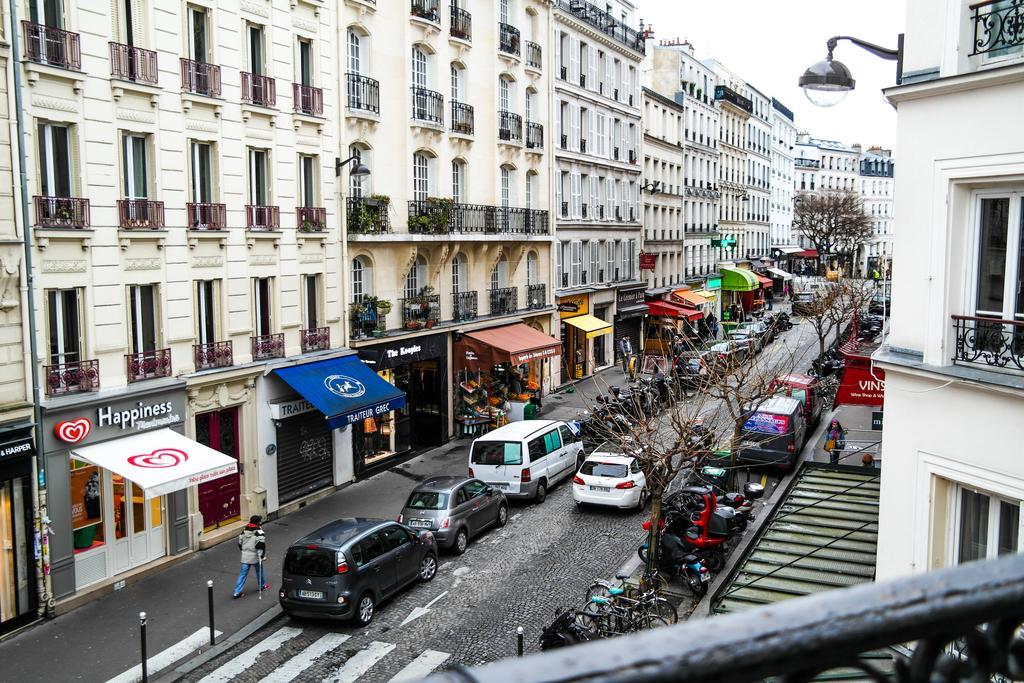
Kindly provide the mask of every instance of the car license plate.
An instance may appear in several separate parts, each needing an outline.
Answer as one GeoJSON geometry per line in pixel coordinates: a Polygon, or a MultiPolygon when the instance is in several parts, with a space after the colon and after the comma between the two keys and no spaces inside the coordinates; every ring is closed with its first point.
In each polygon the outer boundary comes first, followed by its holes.
{"type": "Polygon", "coordinates": [[[431,528],[431,520],[424,520],[414,519],[409,521],[409,526],[417,528],[431,528]]]}
{"type": "Polygon", "coordinates": [[[608,492],[611,490],[610,487],[596,486],[592,486],[590,487],[592,491],[603,492],[608,492]]]}
{"type": "Polygon", "coordinates": [[[508,483],[489,483],[488,481],[487,485],[500,490],[504,490],[508,489],[508,483]]]}
{"type": "Polygon", "coordinates": [[[711,577],[710,573],[704,572],[702,572],[700,581],[705,582],[709,581],[711,577]]]}
{"type": "Polygon", "coordinates": [[[298,590],[298,597],[302,598],[311,599],[323,600],[325,596],[324,592],[316,591],[298,590]]]}

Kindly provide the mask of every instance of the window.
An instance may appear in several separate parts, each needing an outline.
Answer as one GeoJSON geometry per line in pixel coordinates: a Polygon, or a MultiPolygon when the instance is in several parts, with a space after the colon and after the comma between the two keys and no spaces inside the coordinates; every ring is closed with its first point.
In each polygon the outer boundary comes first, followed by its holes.
{"type": "Polygon", "coordinates": [[[299,84],[305,86],[314,86],[313,50],[311,41],[306,39],[298,39],[298,50],[299,56],[298,63],[299,73],[297,74],[299,84]]]}
{"type": "Polygon", "coordinates": [[[409,299],[418,296],[422,287],[426,285],[427,281],[427,264],[424,256],[418,256],[406,275],[404,287],[404,298],[409,299]]]}
{"type": "Polygon", "coordinates": [[[452,261],[451,271],[452,279],[452,291],[454,295],[465,291],[467,279],[467,265],[465,259],[462,255],[457,255],[452,261]]]}
{"type": "Polygon", "coordinates": [[[470,481],[463,486],[463,488],[466,492],[468,498],[471,499],[478,497],[484,494],[488,487],[483,483],[479,481],[470,481]]]}
{"type": "Polygon", "coordinates": [[[508,287],[508,261],[503,255],[500,260],[496,263],[491,272],[490,279],[490,288],[494,290],[508,287]]]}
{"type": "Polygon", "coordinates": [[[546,453],[551,453],[561,448],[562,444],[561,438],[557,429],[547,432],[543,437],[544,445],[546,453]]]}
{"type": "Polygon", "coordinates": [[[208,31],[208,25],[207,8],[189,5],[187,10],[188,24],[188,57],[197,62],[205,63],[209,60],[208,31]]]}
{"type": "Polygon", "coordinates": [[[302,276],[303,318],[305,329],[314,329],[321,327],[320,312],[320,295],[321,287],[319,274],[308,274],[302,276]]]}
{"type": "Polygon", "coordinates": [[[208,203],[213,201],[213,173],[212,168],[213,148],[211,143],[192,141],[191,146],[191,168],[192,180],[190,189],[191,193],[191,201],[197,203],[208,203]]]}
{"type": "Polygon", "coordinates": [[[382,531],[381,534],[385,551],[389,551],[397,549],[403,545],[411,542],[411,538],[405,530],[398,526],[389,526],[382,531]]]}
{"type": "Polygon", "coordinates": [[[413,198],[417,201],[425,201],[429,195],[429,160],[427,156],[421,153],[415,153],[413,159],[413,198]]]}
{"type": "Polygon", "coordinates": [[[123,191],[125,199],[144,199],[148,197],[148,173],[147,152],[148,142],[146,136],[133,134],[125,134],[122,138],[122,154],[124,185],[123,191]]]}
{"type": "Polygon", "coordinates": [[[318,187],[317,176],[317,157],[312,155],[299,155],[299,197],[300,205],[304,207],[316,207],[318,202],[317,191],[318,187]]]}
{"type": "Polygon", "coordinates": [[[539,283],[539,270],[538,272],[539,263],[537,253],[532,251],[527,254],[526,264],[527,268],[526,272],[527,278],[527,285],[530,286],[535,285],[539,283]]]}
{"type": "Polygon", "coordinates": [[[499,80],[499,109],[502,111],[511,111],[510,88],[509,80],[505,77],[501,77],[499,80]]]}
{"type": "Polygon", "coordinates": [[[49,346],[48,356],[50,365],[65,363],[79,363],[82,359],[83,342],[81,320],[81,295],[79,289],[66,289],[64,290],[48,290],[46,299],[49,346]]]}
{"type": "Polygon", "coordinates": [[[956,523],[952,527],[954,535],[954,562],[960,564],[976,560],[989,559],[1002,555],[1019,552],[1020,530],[1020,502],[1008,500],[964,487],[954,487],[954,506],[956,513],[956,523]]]}
{"type": "Polygon", "coordinates": [[[412,49],[412,59],[411,63],[412,73],[412,83],[415,88],[427,88],[427,59],[426,55],[421,48],[414,46],[412,49]]]}
{"type": "Polygon", "coordinates": [[[531,464],[535,463],[546,455],[545,441],[544,437],[538,437],[528,442],[528,450],[531,464]]]}
{"type": "Polygon", "coordinates": [[[148,351],[154,351],[158,346],[157,307],[156,285],[136,285],[128,287],[129,310],[128,315],[131,353],[137,354],[148,351]]]}
{"type": "Polygon", "coordinates": [[[362,74],[362,59],[361,38],[357,33],[350,29],[347,33],[348,71],[352,74],[358,75],[362,74]]]}
{"type": "Polygon", "coordinates": [[[263,75],[265,69],[264,46],[264,32],[261,26],[250,24],[247,28],[247,32],[249,51],[249,69],[252,74],[257,75],[263,75]]]}
{"type": "Polygon", "coordinates": [[[462,505],[468,502],[467,494],[464,488],[457,489],[455,500],[455,506],[457,507],[462,505]]]}
{"type": "Polygon", "coordinates": [[[212,280],[196,281],[196,299],[197,343],[202,344],[208,344],[217,341],[218,306],[217,301],[217,282],[212,280]]]}
{"type": "Polygon", "coordinates": [[[253,315],[255,336],[263,336],[272,334],[273,330],[272,321],[272,280],[268,278],[253,278],[253,315]]]}
{"type": "Polygon", "coordinates": [[[461,101],[462,80],[460,67],[453,62],[450,67],[451,89],[451,99],[453,102],[457,102],[461,101]]]}
{"type": "Polygon", "coordinates": [[[360,541],[352,549],[352,554],[356,567],[361,567],[369,563],[384,554],[385,551],[380,532],[377,532],[360,541]]]}
{"type": "Polygon", "coordinates": [[[72,186],[70,140],[70,129],[66,126],[41,122],[38,127],[39,141],[40,183],[41,195],[51,197],[72,197],[72,186]]]}
{"type": "Polygon", "coordinates": [[[974,302],[976,316],[1008,320],[1024,321],[1024,193],[981,196],[978,207],[978,249],[976,266],[974,302]]]}
{"type": "MultiPolygon", "coordinates": [[[[367,186],[370,176],[361,176],[353,173],[349,173],[349,197],[359,198],[364,196],[368,190],[367,186]]],[[[369,151],[358,145],[351,145],[349,148],[349,156],[355,158],[355,163],[368,163],[369,151]]]]}
{"type": "Polygon", "coordinates": [[[526,208],[530,209],[534,208],[534,198],[535,186],[537,174],[534,172],[528,172],[526,178],[525,189],[525,202],[526,208]]]}
{"type": "Polygon", "coordinates": [[[600,242],[597,240],[591,240],[589,243],[589,262],[590,280],[592,284],[598,282],[599,272],[601,268],[600,247],[600,242]]]}
{"type": "Polygon", "coordinates": [[[351,294],[353,303],[359,303],[372,294],[373,290],[372,283],[372,267],[369,261],[364,257],[360,256],[353,259],[351,270],[351,294]]]}
{"type": "Polygon", "coordinates": [[[453,160],[452,165],[452,198],[455,203],[461,203],[464,201],[465,173],[465,163],[460,160],[453,160]]]}
{"type": "Polygon", "coordinates": [[[570,285],[575,287],[581,285],[582,255],[582,242],[577,240],[570,241],[570,253],[571,257],[570,264],[570,285]]]}
{"type": "Polygon", "coordinates": [[[575,438],[567,426],[563,425],[559,427],[560,437],[561,443],[569,443],[575,441],[575,438]]]}
{"type": "Polygon", "coordinates": [[[501,205],[504,209],[510,207],[511,184],[511,172],[509,168],[505,166],[500,168],[500,193],[501,205]]]}
{"type": "Polygon", "coordinates": [[[249,148],[249,202],[255,206],[267,206],[269,193],[269,152],[263,149],[249,148]]]}

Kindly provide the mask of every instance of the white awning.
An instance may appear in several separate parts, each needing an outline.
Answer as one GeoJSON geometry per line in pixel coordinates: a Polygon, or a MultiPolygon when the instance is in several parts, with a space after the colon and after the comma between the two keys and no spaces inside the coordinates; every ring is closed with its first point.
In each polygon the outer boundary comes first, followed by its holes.
{"type": "Polygon", "coordinates": [[[144,489],[146,498],[153,498],[213,480],[237,472],[237,461],[232,458],[173,431],[165,428],[112,440],[99,444],[71,449],[71,457],[91,463],[120,475],[144,489]]]}
{"type": "Polygon", "coordinates": [[[785,254],[793,254],[798,253],[805,250],[801,247],[795,246],[781,246],[776,248],[780,251],[785,254]]]}
{"type": "Polygon", "coordinates": [[[777,268],[771,267],[766,269],[775,276],[784,280],[790,280],[794,277],[792,274],[777,268]]]}

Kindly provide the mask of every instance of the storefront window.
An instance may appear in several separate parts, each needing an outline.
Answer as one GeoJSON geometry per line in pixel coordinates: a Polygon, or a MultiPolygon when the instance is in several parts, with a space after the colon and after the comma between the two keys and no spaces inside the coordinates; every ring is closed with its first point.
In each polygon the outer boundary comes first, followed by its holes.
{"type": "Polygon", "coordinates": [[[28,487],[28,477],[21,477],[14,479],[0,482],[0,622],[7,621],[26,612],[30,606],[29,583],[30,577],[26,511],[28,487]]]}
{"type": "Polygon", "coordinates": [[[72,517],[73,545],[76,554],[104,545],[105,541],[103,524],[102,473],[99,467],[73,459],[70,464],[70,490],[72,517]]]}

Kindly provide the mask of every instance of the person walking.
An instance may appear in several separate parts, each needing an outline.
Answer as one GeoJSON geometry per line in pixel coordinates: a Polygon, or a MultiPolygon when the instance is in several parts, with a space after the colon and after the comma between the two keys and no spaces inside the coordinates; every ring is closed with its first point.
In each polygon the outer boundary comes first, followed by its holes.
{"type": "Polygon", "coordinates": [[[633,354],[633,349],[630,337],[628,335],[620,338],[619,343],[619,349],[621,357],[622,367],[624,373],[629,374],[630,360],[633,354]]]}
{"type": "Polygon", "coordinates": [[[244,595],[243,591],[250,571],[255,567],[260,590],[268,590],[270,585],[266,582],[263,567],[263,561],[266,549],[265,540],[265,534],[261,526],[262,518],[258,515],[253,515],[238,538],[238,543],[241,553],[241,568],[234,589],[233,598],[237,599],[244,595]]]}
{"type": "Polygon", "coordinates": [[[833,419],[826,433],[826,439],[824,449],[829,454],[829,462],[832,464],[838,464],[843,450],[845,449],[845,431],[837,419],[833,419]]]}
{"type": "Polygon", "coordinates": [[[769,288],[765,290],[765,298],[767,309],[769,311],[773,310],[774,296],[773,289],[769,288]]]}
{"type": "Polygon", "coordinates": [[[711,340],[716,340],[718,336],[718,321],[716,317],[713,312],[708,314],[707,321],[707,326],[709,330],[711,340]]]}

